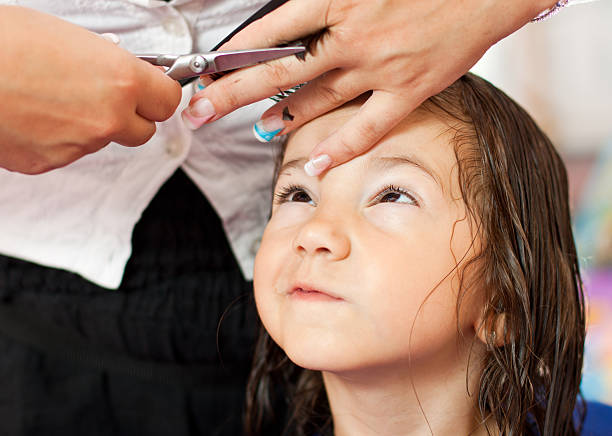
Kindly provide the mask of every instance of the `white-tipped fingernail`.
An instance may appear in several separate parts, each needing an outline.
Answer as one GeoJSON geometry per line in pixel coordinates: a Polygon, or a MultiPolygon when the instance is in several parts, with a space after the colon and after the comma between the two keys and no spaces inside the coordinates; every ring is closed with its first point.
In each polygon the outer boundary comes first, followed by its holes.
{"type": "Polygon", "coordinates": [[[272,140],[276,135],[282,131],[285,126],[281,116],[274,115],[260,120],[254,124],[253,129],[253,133],[256,138],[261,142],[268,142],[272,140]]]}
{"type": "Polygon", "coordinates": [[[304,170],[308,176],[318,176],[324,171],[329,168],[332,162],[330,156],[323,154],[309,160],[304,166],[304,170]]]}
{"type": "Polygon", "coordinates": [[[216,115],[216,112],[211,102],[205,98],[201,98],[184,110],[181,115],[183,120],[187,127],[193,130],[197,129],[216,115]]]}
{"type": "Polygon", "coordinates": [[[100,36],[109,41],[117,45],[120,43],[120,39],[119,36],[113,33],[104,33],[100,35],[100,36]]]}

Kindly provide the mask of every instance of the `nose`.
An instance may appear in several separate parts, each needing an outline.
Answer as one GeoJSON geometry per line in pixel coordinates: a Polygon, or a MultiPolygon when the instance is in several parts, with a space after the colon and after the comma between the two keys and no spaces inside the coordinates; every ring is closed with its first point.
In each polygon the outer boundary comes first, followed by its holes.
{"type": "Polygon", "coordinates": [[[340,220],[335,220],[331,217],[319,217],[315,215],[302,226],[294,239],[293,244],[294,251],[301,256],[323,256],[328,260],[341,260],[345,258],[349,255],[351,247],[349,238],[346,233],[344,224],[340,220]]]}

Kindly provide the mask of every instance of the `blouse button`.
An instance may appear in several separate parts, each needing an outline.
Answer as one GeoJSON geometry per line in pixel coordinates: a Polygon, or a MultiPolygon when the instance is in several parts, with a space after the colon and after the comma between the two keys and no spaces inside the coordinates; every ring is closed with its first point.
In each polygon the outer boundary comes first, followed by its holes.
{"type": "Polygon", "coordinates": [[[173,18],[169,18],[162,23],[164,30],[174,36],[184,36],[186,33],[186,29],[185,24],[180,18],[177,17],[173,18]]]}
{"type": "Polygon", "coordinates": [[[166,152],[168,156],[172,158],[176,158],[180,156],[181,155],[183,151],[183,147],[180,141],[176,140],[169,140],[166,145],[166,152]]]}

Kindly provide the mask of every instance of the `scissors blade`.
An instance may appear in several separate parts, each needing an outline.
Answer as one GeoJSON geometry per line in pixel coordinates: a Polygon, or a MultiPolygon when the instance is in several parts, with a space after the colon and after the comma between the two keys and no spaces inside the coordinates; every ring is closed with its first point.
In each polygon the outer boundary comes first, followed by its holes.
{"type": "Polygon", "coordinates": [[[154,65],[159,66],[171,67],[180,56],[176,55],[160,54],[139,54],[135,56],[141,59],[154,65]]]}
{"type": "Polygon", "coordinates": [[[211,63],[212,68],[207,71],[209,73],[228,71],[241,68],[276,59],[304,52],[306,48],[297,46],[293,47],[288,47],[248,50],[232,51],[222,52],[211,52],[207,59],[211,63]]]}

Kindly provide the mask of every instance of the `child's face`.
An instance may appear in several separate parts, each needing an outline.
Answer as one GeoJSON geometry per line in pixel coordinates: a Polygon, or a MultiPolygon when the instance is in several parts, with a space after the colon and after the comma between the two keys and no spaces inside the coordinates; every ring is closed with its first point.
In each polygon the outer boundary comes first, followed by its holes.
{"type": "Polygon", "coordinates": [[[457,282],[453,267],[472,256],[472,235],[457,180],[456,160],[447,127],[434,117],[421,112],[411,115],[369,152],[316,178],[307,176],[302,169],[313,147],[346,121],[359,107],[352,105],[323,116],[302,127],[290,138],[276,187],[272,216],[264,235],[255,265],[255,297],[262,321],[272,337],[296,364],[312,369],[337,372],[405,365],[410,355],[411,363],[453,365],[457,360],[458,328],[467,338],[472,337],[478,309],[465,300],[459,325],[456,318],[457,282]]]}

